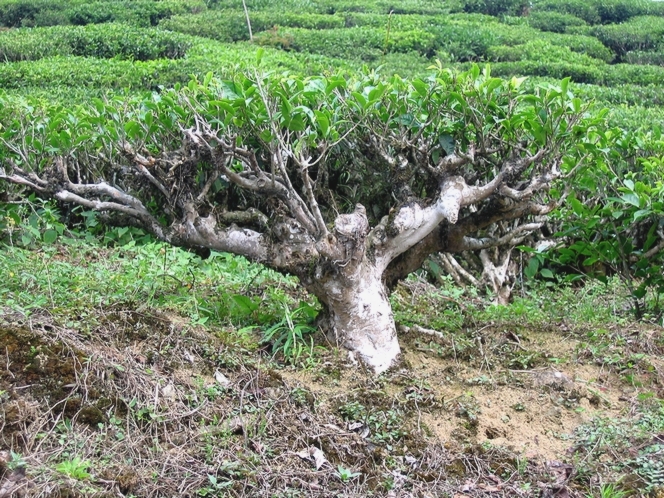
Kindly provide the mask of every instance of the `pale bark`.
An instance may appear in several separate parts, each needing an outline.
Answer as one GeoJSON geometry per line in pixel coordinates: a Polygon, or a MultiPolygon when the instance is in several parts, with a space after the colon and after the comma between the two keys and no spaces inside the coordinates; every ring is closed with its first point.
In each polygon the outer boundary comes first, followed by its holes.
{"type": "Polygon", "coordinates": [[[315,285],[313,289],[324,301],[329,314],[330,332],[337,344],[346,348],[356,357],[377,373],[381,373],[393,365],[399,356],[400,351],[394,319],[386,288],[382,281],[381,274],[375,266],[365,263],[354,272],[341,278],[331,279],[315,285]]]}

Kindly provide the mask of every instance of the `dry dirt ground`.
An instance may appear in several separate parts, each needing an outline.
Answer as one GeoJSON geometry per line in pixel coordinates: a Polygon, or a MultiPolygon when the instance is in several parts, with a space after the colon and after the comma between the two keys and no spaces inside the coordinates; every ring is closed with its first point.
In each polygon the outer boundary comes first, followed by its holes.
{"type": "Polygon", "coordinates": [[[638,418],[643,400],[664,398],[664,330],[654,326],[634,326],[617,330],[576,330],[563,323],[537,327],[511,323],[490,323],[445,334],[415,326],[401,328],[400,336],[404,351],[402,364],[377,379],[350,363],[343,352],[328,346],[296,366],[286,366],[259,348],[252,334],[192,327],[180,317],[130,304],[97,310],[98,327],[89,335],[56,323],[46,313],[28,318],[0,312],[0,498],[29,496],[70,497],[274,496],[499,497],[599,497],[604,483],[619,481],[630,496],[662,496],[661,488],[647,487],[642,477],[620,466],[620,460],[638,451],[636,446],[622,452],[596,452],[599,444],[573,436],[578,428],[597,420],[638,418]]]}

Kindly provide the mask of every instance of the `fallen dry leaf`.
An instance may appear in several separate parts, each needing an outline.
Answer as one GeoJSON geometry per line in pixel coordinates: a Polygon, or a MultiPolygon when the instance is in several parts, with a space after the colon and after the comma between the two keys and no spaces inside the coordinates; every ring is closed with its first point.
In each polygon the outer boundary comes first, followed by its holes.
{"type": "Polygon", "coordinates": [[[324,464],[327,460],[325,457],[323,452],[318,448],[314,447],[310,447],[310,448],[302,450],[294,454],[305,460],[309,460],[312,458],[314,459],[316,470],[320,470],[320,469],[324,464]]]}
{"type": "Polygon", "coordinates": [[[320,470],[323,464],[327,461],[323,453],[320,449],[313,447],[310,450],[311,456],[314,458],[315,462],[316,470],[320,470]]]}

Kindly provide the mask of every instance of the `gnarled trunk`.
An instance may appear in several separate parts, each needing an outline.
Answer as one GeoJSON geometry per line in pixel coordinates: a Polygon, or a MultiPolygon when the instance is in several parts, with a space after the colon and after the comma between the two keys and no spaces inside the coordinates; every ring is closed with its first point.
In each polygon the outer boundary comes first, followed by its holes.
{"type": "Polygon", "coordinates": [[[385,371],[394,364],[400,353],[395,324],[387,290],[381,278],[381,272],[377,267],[366,260],[350,271],[343,271],[314,280],[310,280],[308,287],[326,306],[329,332],[335,342],[348,349],[352,358],[357,358],[378,373],[385,371]]]}

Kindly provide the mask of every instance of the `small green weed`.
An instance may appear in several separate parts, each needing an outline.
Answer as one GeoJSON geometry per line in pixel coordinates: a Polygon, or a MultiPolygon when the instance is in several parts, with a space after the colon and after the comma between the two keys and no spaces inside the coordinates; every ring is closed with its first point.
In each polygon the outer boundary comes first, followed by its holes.
{"type": "Polygon", "coordinates": [[[90,477],[92,475],[87,471],[91,464],[88,461],[82,460],[78,457],[76,457],[71,460],[64,461],[56,465],[56,470],[61,473],[77,480],[84,480],[90,477]]]}
{"type": "Polygon", "coordinates": [[[340,478],[342,482],[347,482],[356,477],[360,476],[362,474],[359,472],[355,472],[340,465],[339,465],[337,470],[338,470],[337,474],[339,478],[340,478]]]}
{"type": "MultiPolygon", "coordinates": [[[[625,498],[629,495],[626,492],[617,488],[612,484],[607,484],[609,485],[604,485],[600,488],[600,492],[599,497],[602,498],[625,498]]],[[[593,498],[593,495],[587,495],[588,498],[593,498]]]]}
{"type": "Polygon", "coordinates": [[[263,337],[263,343],[272,345],[272,352],[275,354],[281,353],[286,361],[290,362],[294,362],[298,360],[304,352],[308,341],[310,346],[310,351],[313,352],[313,340],[310,335],[317,330],[311,324],[317,313],[315,309],[306,303],[301,303],[300,307],[291,312],[287,306],[284,306],[284,315],[282,320],[265,330],[263,337]]]}
{"type": "Polygon", "coordinates": [[[16,453],[12,451],[10,453],[10,459],[6,466],[8,470],[12,471],[26,467],[27,463],[23,456],[19,453],[16,453]]]}

